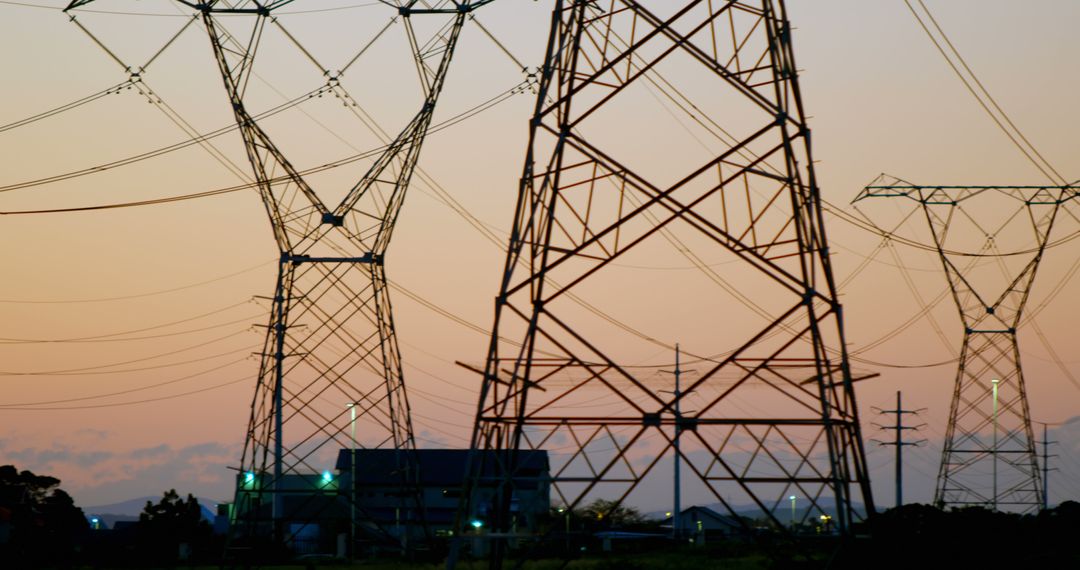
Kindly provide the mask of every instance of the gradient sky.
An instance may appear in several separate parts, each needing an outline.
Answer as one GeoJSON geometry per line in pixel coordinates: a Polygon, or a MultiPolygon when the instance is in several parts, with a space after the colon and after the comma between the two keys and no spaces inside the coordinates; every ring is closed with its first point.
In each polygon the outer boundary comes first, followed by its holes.
{"type": "MultiPolygon", "coordinates": [[[[229,465],[237,463],[258,361],[250,357],[260,339],[267,306],[253,297],[273,291],[276,251],[262,207],[254,190],[171,204],[84,213],[0,216],[6,278],[0,284],[0,462],[57,476],[81,505],[97,505],[176,488],[219,500],[231,495],[229,465]]],[[[842,206],[881,171],[921,184],[1037,184],[1046,182],[997,129],[938,54],[901,0],[790,0],[789,9],[824,199],[842,206]]],[[[1080,80],[1068,64],[1078,56],[1072,37],[1080,6],[1068,0],[1020,4],[1001,0],[941,0],[926,2],[986,87],[1051,164],[1071,180],[1080,175],[1073,154],[1080,113],[1073,102],[1080,80]]],[[[419,182],[404,209],[387,262],[390,279],[416,296],[486,330],[504,255],[444,203],[437,191],[419,182]]],[[[185,132],[143,94],[127,90],[53,117],[0,133],[0,187],[85,168],[185,140],[185,132]]],[[[0,76],[5,77],[0,126],[12,123],[122,82],[127,74],[47,0],[38,7],[0,1],[0,76]]],[[[421,160],[422,168],[478,219],[505,240],[511,218],[534,95],[526,92],[430,137],[421,160]]],[[[482,362],[488,338],[395,291],[395,314],[420,447],[466,446],[478,379],[452,362],[482,362]]],[[[239,184],[243,181],[198,146],[75,180],[0,193],[0,211],[70,207],[170,196],[239,184]]],[[[905,407],[924,409],[926,447],[908,448],[907,499],[930,502],[953,383],[953,365],[902,370],[857,363],[858,370],[882,373],[857,387],[867,437],[878,436],[872,407],[892,408],[896,390],[904,390],[905,407]]],[[[1059,472],[1050,479],[1050,502],[1080,497],[1080,390],[1063,376],[1036,335],[1025,329],[1020,339],[1033,419],[1053,424],[1059,472]]],[[[193,25],[145,72],[145,81],[163,101],[200,133],[232,123],[203,28],[193,25]]],[[[843,289],[848,339],[856,351],[900,326],[920,308],[890,253],[881,253],[843,289]]],[[[274,118],[267,126],[296,163],[308,167],[376,146],[371,135],[327,97],[274,118]]],[[[418,96],[400,28],[394,28],[342,80],[363,107],[391,132],[413,111],[418,96]]],[[[441,122],[519,84],[525,76],[491,40],[474,26],[466,28],[435,122],[441,122]]],[[[160,14],[140,16],[84,11],[78,19],[128,64],[141,65],[185,21],[171,4],[99,0],[91,10],[160,14]]],[[[385,5],[355,1],[357,9],[281,16],[291,32],[331,67],[340,66],[391,17],[385,5]]],[[[551,3],[502,0],[479,11],[478,19],[527,67],[541,65],[551,3]]],[[[948,360],[958,347],[962,330],[948,297],[930,313],[952,345],[942,341],[928,318],[860,357],[908,366],[948,360]]],[[[264,109],[320,86],[320,74],[276,33],[260,56],[253,109],[264,109]]],[[[1034,320],[1072,372],[1080,369],[1071,343],[1080,306],[1071,296],[1072,284],[1034,320]]],[[[831,218],[828,229],[839,282],[845,280],[880,244],[879,238],[831,218]]],[[[900,249],[898,255],[923,299],[934,299],[947,287],[936,259],[929,253],[900,249]]],[[[1072,242],[1048,251],[1030,305],[1038,307],[1080,254],[1080,244],[1072,242]]],[[[633,314],[630,299],[595,299],[601,307],[670,342],[694,343],[653,313],[633,314]]],[[[892,501],[892,450],[868,443],[875,494],[883,506],[892,501]]],[[[678,284],[688,265],[680,259],[656,259],[633,275],[644,283],[678,284]]],[[[235,132],[213,141],[245,174],[249,171],[235,132]]],[[[635,504],[650,510],[669,506],[661,479],[635,504]]],[[[893,219],[911,205],[885,203],[860,206],[877,220],[893,219]]],[[[355,167],[317,178],[319,184],[340,186],[357,175],[355,167]]],[[[634,348],[657,363],[671,358],[655,345],[634,348]]],[[[926,241],[925,228],[907,223],[901,233],[926,241]]],[[[1055,232],[1057,238],[1080,230],[1071,218],[1055,232]]]]}

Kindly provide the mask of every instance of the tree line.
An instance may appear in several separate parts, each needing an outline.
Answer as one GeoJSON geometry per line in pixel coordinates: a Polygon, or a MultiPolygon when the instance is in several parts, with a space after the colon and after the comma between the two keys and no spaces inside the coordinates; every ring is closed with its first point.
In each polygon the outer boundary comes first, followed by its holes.
{"type": "Polygon", "coordinates": [[[5,465],[0,467],[0,568],[66,567],[85,564],[113,567],[167,565],[180,561],[195,562],[213,562],[220,558],[224,543],[213,534],[210,524],[203,519],[198,501],[190,494],[184,500],[173,490],[167,491],[158,503],[148,501],[137,522],[122,531],[94,530],[84,513],[61,487],[59,479],[5,465]]]}

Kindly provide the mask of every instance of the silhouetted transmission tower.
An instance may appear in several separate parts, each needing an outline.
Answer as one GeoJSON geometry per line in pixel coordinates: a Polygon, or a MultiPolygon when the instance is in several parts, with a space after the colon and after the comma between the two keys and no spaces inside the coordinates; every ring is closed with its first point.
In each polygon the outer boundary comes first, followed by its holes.
{"type": "MultiPolygon", "coordinates": [[[[206,31],[280,251],[277,282],[240,469],[234,508],[234,533],[268,535],[285,542],[336,501],[353,499],[352,493],[338,493],[332,477],[319,478],[323,465],[315,463],[354,445],[350,431],[359,431],[363,447],[394,449],[401,488],[399,506],[422,514],[414,438],[384,267],[385,255],[439,97],[462,27],[473,9],[491,0],[434,1],[402,0],[394,3],[397,20],[406,30],[422,89],[422,105],[401,132],[378,154],[365,174],[336,205],[326,203],[247,110],[245,96],[259,44],[268,25],[278,27],[327,78],[326,88],[348,104],[354,102],[339,81],[340,73],[324,68],[272,14],[294,0],[179,2],[197,11],[206,31]],[[243,33],[233,36],[228,27],[244,27],[243,33]],[[418,14],[426,25],[412,22],[418,14]]],[[[387,529],[353,503],[351,507],[367,539],[394,540],[387,529]]],[[[67,9],[83,6],[94,0],[74,0],[67,9]]]]}
{"type": "MultiPolygon", "coordinates": [[[[600,494],[623,501],[673,449],[677,425],[682,438],[679,453],[693,478],[733,514],[739,501],[756,506],[781,527],[830,513],[841,532],[849,532],[859,501],[873,509],[841,318],[828,251],[783,0],[650,2],[565,0],[556,2],[502,283],[495,303],[496,319],[486,362],[474,435],[470,484],[459,519],[459,531],[490,532],[492,567],[500,567],[507,552],[507,535],[520,528],[518,467],[527,467],[526,450],[550,448],[552,497],[573,510],[600,494]],[[630,366],[641,358],[579,306],[582,294],[597,293],[594,281],[626,264],[663,262],[682,254],[710,261],[724,258],[723,275],[742,282],[743,307],[712,294],[694,297],[694,313],[669,317],[705,329],[703,369],[675,395],[655,385],[656,369],[630,366]],[[689,147],[667,136],[681,125],[691,132],[689,147]],[[804,504],[799,521],[786,514],[793,494],[804,504]],[[752,412],[739,402],[749,398],[756,402],[752,412]]],[[[683,295],[684,272],[647,286],[623,279],[601,293],[615,298],[639,284],[645,290],[637,302],[641,310],[683,295]]],[[[467,533],[460,544],[482,544],[467,533]]]]}
{"type": "Polygon", "coordinates": [[[1040,509],[1042,484],[1016,335],[1031,288],[1062,204],[1077,197],[1080,186],[920,186],[882,175],[858,195],[854,202],[875,197],[907,198],[922,208],[964,327],[963,339],[935,495],[935,503],[944,507],[980,506],[1028,512],[1040,509]],[[1000,242],[1022,244],[1035,240],[1027,250],[1000,251],[1000,242]],[[962,247],[965,241],[974,247],[962,247]]]}

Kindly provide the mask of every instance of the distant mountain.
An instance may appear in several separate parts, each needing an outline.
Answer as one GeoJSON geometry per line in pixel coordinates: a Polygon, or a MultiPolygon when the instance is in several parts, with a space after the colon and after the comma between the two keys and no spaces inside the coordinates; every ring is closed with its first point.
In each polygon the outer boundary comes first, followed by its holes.
{"type": "MultiPolygon", "coordinates": [[[[82,507],[87,519],[98,518],[106,528],[113,528],[118,521],[137,521],[139,516],[143,511],[147,502],[157,503],[161,500],[161,496],[147,496],[105,505],[82,507]]],[[[203,519],[213,524],[216,513],[216,505],[221,501],[200,497],[196,497],[199,503],[203,519]]],[[[182,498],[186,500],[186,495],[182,498]]]]}

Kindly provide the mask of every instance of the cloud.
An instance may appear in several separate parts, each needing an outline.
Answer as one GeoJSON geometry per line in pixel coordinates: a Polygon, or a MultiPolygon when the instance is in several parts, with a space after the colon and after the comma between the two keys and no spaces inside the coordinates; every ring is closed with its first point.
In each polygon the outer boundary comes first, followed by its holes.
{"type": "Polygon", "coordinates": [[[110,431],[91,428],[82,428],[74,433],[79,436],[86,436],[88,439],[103,440],[107,439],[110,433],[110,431]]]}
{"type": "Polygon", "coordinates": [[[425,448],[457,448],[461,446],[453,444],[444,434],[430,431],[423,428],[417,435],[419,442],[418,447],[425,448]]]}
{"type": "MultiPolygon", "coordinates": [[[[1051,445],[1061,446],[1057,449],[1069,454],[1074,457],[1080,453],[1080,416],[1074,416],[1065,421],[1059,426],[1050,428],[1049,433],[1049,439],[1055,443],[1051,445]]],[[[1037,426],[1033,426],[1036,430],[1037,447],[1041,450],[1041,442],[1042,438],[1041,427],[1037,426]]],[[[1055,452],[1052,448],[1051,453],[1055,452]]]]}
{"type": "MultiPolygon", "coordinates": [[[[143,496],[157,496],[169,489],[175,489],[182,494],[191,493],[200,496],[225,499],[232,495],[233,473],[226,466],[237,463],[241,451],[240,446],[211,441],[180,447],[165,444],[122,451],[103,449],[98,445],[80,445],[54,444],[44,448],[30,447],[11,449],[13,442],[5,439],[1,463],[13,463],[19,469],[59,478],[63,488],[74,496],[80,505],[106,504],[143,496]]],[[[97,439],[100,434],[86,434],[97,439]]]]}
{"type": "Polygon", "coordinates": [[[5,451],[3,460],[8,463],[14,462],[19,469],[28,469],[35,472],[49,474],[49,469],[65,464],[70,464],[84,468],[93,467],[112,457],[113,453],[109,451],[77,449],[65,445],[61,445],[46,449],[27,448],[5,451]]]}
{"type": "Polygon", "coordinates": [[[170,447],[164,443],[160,445],[147,448],[134,449],[129,455],[134,459],[142,459],[162,456],[170,452],[170,447]]]}

